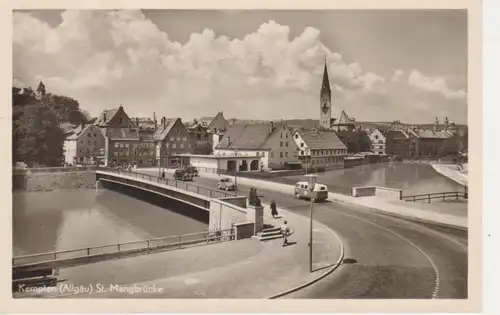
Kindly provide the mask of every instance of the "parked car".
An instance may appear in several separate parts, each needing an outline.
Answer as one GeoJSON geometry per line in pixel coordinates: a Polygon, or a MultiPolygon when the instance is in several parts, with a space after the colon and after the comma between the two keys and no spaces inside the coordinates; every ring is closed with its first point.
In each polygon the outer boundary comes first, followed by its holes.
{"type": "Polygon", "coordinates": [[[179,169],[175,171],[173,176],[175,180],[187,181],[191,181],[193,180],[193,176],[182,169],[179,169]]]}
{"type": "Polygon", "coordinates": [[[223,178],[219,180],[218,185],[218,189],[222,189],[227,191],[236,189],[236,185],[235,184],[232,180],[231,178],[223,178]]]}
{"type": "Polygon", "coordinates": [[[326,200],[328,197],[328,189],[326,185],[322,184],[316,183],[313,191],[310,191],[308,187],[309,183],[306,181],[300,181],[295,184],[294,194],[297,199],[304,198],[309,199],[313,202],[326,200]]]}
{"type": "Polygon", "coordinates": [[[186,166],[185,171],[186,169],[186,172],[190,174],[194,177],[199,177],[199,173],[196,167],[192,166],[186,166]]]}

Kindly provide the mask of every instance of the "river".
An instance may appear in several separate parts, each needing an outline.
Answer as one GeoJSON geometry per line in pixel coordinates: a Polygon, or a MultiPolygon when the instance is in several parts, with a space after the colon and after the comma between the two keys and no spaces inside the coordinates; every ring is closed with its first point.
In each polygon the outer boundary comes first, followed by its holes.
{"type": "MultiPolygon", "coordinates": [[[[361,186],[380,186],[398,189],[402,189],[404,195],[410,195],[440,192],[463,191],[464,187],[435,171],[431,165],[426,163],[412,162],[390,162],[386,163],[379,163],[367,164],[350,168],[317,173],[318,177],[316,181],[328,185],[330,191],[339,193],[350,194],[352,187],[361,186]]],[[[276,181],[292,184],[300,180],[304,180],[304,176],[287,176],[287,177],[272,179],[276,181]]]]}
{"type": "Polygon", "coordinates": [[[46,192],[17,192],[13,194],[13,252],[14,256],[79,248],[132,241],[165,236],[208,231],[208,221],[192,218],[156,205],[111,190],[103,189],[98,191],[91,189],[86,190],[66,190],[46,192]]]}

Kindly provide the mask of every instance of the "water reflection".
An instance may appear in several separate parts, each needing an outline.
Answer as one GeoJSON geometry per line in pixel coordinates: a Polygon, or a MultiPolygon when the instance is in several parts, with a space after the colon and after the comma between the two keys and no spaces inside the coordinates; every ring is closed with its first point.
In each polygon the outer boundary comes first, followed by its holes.
{"type": "MultiPolygon", "coordinates": [[[[404,195],[409,195],[435,192],[458,191],[463,191],[464,187],[444,176],[436,172],[431,165],[422,163],[413,163],[391,162],[390,163],[368,164],[351,168],[318,173],[318,181],[329,186],[331,191],[346,193],[350,193],[351,187],[362,186],[381,186],[403,190],[404,195]]],[[[292,184],[304,178],[303,176],[291,176],[286,178],[286,181],[292,184]]]]}
{"type": "Polygon", "coordinates": [[[66,191],[40,192],[26,192],[13,194],[13,254],[17,255],[46,252],[137,240],[156,237],[204,231],[208,229],[208,223],[187,217],[159,206],[109,190],[68,190],[66,191]]]}

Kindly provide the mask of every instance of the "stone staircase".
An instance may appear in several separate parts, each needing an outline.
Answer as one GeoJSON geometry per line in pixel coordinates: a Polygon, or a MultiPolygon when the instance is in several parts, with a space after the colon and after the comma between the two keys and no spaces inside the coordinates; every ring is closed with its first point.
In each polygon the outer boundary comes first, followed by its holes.
{"type": "Polygon", "coordinates": [[[258,234],[251,237],[261,240],[259,241],[266,241],[276,239],[284,237],[283,236],[281,232],[281,228],[272,226],[273,227],[268,227],[263,229],[262,232],[256,233],[258,234]]]}

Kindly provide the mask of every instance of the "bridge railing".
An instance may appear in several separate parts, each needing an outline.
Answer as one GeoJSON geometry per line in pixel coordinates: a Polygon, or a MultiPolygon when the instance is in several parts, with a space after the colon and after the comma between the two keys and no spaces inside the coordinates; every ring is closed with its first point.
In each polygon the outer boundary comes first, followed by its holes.
{"type": "Polygon", "coordinates": [[[13,267],[24,267],[75,261],[84,263],[86,262],[99,260],[99,258],[114,258],[125,257],[128,255],[134,254],[155,252],[185,248],[190,246],[206,244],[217,242],[231,241],[235,239],[235,230],[233,228],[221,230],[210,231],[178,235],[135,241],[104,245],[82,248],[42,253],[13,257],[12,260],[13,267]]]}
{"type": "Polygon", "coordinates": [[[104,168],[100,168],[99,170],[115,173],[116,174],[129,176],[140,179],[167,185],[168,186],[202,195],[212,198],[218,198],[233,197],[237,196],[237,192],[217,190],[207,187],[201,185],[195,184],[188,182],[165,178],[165,179],[154,175],[120,169],[104,168]]]}
{"type": "Polygon", "coordinates": [[[468,199],[468,193],[466,192],[460,192],[457,191],[453,192],[445,192],[433,193],[423,194],[404,196],[401,197],[401,200],[413,202],[422,201],[427,201],[429,204],[433,200],[439,199],[443,201],[449,200],[452,199],[458,200],[459,198],[468,199]]]}

